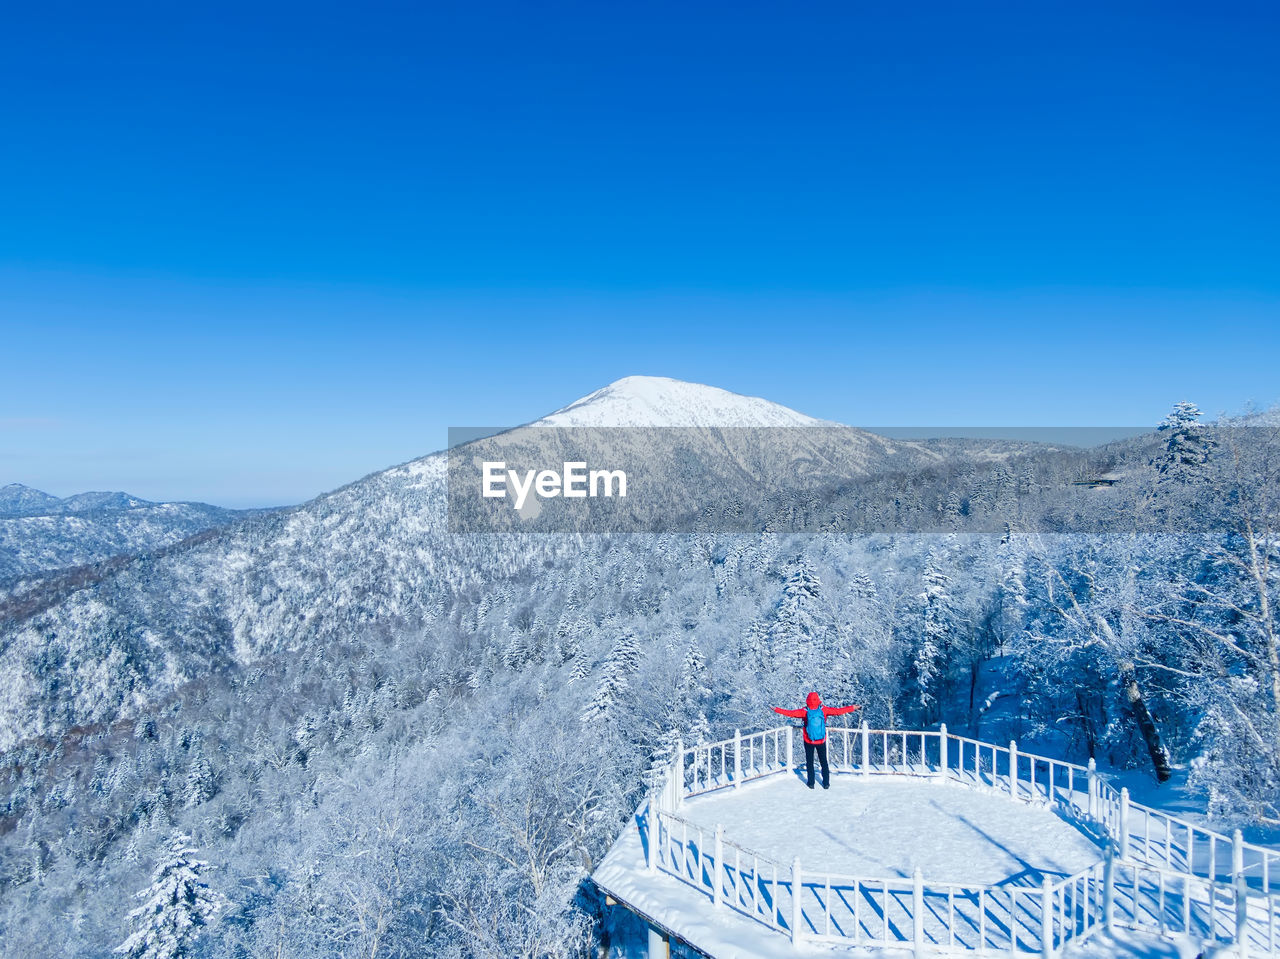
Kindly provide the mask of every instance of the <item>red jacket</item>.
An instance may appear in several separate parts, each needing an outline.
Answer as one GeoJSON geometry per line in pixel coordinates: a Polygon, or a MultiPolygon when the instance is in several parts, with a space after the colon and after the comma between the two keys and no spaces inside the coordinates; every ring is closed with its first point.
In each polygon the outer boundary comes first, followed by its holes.
{"type": "MultiPolygon", "coordinates": [[[[779,707],[773,707],[775,712],[791,718],[806,719],[808,710],[821,708],[825,718],[847,714],[859,709],[859,705],[852,705],[841,707],[830,707],[822,705],[819,695],[815,692],[810,692],[807,697],[806,708],[790,710],[779,707]]],[[[803,734],[804,742],[815,745],[826,741],[825,736],[820,740],[810,740],[806,729],[803,734]]]]}

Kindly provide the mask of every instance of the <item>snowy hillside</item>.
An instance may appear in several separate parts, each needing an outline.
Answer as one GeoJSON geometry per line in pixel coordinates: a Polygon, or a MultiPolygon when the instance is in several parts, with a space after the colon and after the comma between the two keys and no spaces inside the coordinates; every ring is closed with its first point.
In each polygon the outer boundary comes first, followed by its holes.
{"type": "MultiPolygon", "coordinates": [[[[442,452],[375,474],[295,509],[242,520],[185,549],[140,566],[127,567],[30,618],[0,626],[0,751],[31,736],[55,736],[72,725],[117,719],[215,668],[247,664],[262,656],[349,634],[356,625],[389,621],[416,624],[458,591],[496,575],[510,576],[571,554],[572,546],[555,540],[479,542],[453,536],[446,527],[446,456],[442,452]],[[43,665],[56,656],[56,671],[43,665]]],[[[812,426],[820,422],[767,402],[675,380],[636,377],[623,380],[565,408],[579,425],[651,422],[661,414],[690,427],[703,427],[688,460],[709,470],[703,482],[721,488],[726,503],[743,503],[770,475],[801,475],[810,489],[884,471],[901,471],[940,461],[941,454],[844,427],[797,431],[798,447],[784,451],[788,464],[758,459],[759,449],[742,427],[777,425],[812,426]],[[805,472],[783,474],[795,464],[805,472]]],[[[626,441],[644,445],[650,438],[641,430],[626,441]]]]}

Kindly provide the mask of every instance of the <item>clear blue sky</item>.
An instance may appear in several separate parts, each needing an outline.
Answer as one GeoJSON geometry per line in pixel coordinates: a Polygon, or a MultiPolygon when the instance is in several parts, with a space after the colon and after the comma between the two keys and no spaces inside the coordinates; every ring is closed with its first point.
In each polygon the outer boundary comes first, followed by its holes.
{"type": "Polygon", "coordinates": [[[444,445],[446,426],[524,422],[628,373],[664,374],[764,396],[815,415],[857,424],[1152,424],[1179,398],[1215,412],[1280,401],[1280,75],[1275,52],[1280,20],[1275,4],[469,3],[451,4],[21,4],[6,10],[0,50],[0,477],[64,494],[92,487],[240,505],[295,501],[444,445]]]}

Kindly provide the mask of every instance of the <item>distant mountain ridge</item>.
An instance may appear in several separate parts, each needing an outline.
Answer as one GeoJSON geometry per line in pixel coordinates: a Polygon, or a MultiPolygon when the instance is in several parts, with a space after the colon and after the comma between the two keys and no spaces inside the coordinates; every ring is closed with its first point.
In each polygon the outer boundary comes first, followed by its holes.
{"type": "Polygon", "coordinates": [[[44,492],[16,482],[0,487],[0,515],[18,515],[30,512],[41,512],[58,506],[63,500],[44,492]]]}
{"type": "Polygon", "coordinates": [[[156,503],[122,492],[85,492],[61,498],[16,482],[0,487],[0,598],[37,588],[42,580],[86,567],[144,554],[173,545],[198,533],[227,524],[247,513],[201,503],[156,503]]]}
{"type": "MultiPolygon", "coordinates": [[[[74,724],[111,721],[144,709],[148,702],[213,670],[239,669],[260,658],[382,628],[409,629],[436,616],[458,595],[480,583],[529,574],[573,560],[581,548],[570,540],[513,535],[480,540],[450,532],[447,507],[447,452],[437,452],[363,478],[296,508],[250,517],[236,517],[193,542],[146,563],[130,563],[32,615],[0,625],[0,751],[32,736],[55,737],[74,724]]],[[[884,437],[810,417],[762,399],[660,377],[626,377],[529,425],[586,427],[671,426],[695,428],[693,451],[714,449],[719,459],[709,466],[726,484],[755,484],[773,465],[726,432],[735,427],[796,427],[799,461],[815,486],[887,472],[911,471],[949,461],[973,463],[1028,445],[966,442],[951,448],[884,437]]],[[[126,517],[147,514],[144,508],[103,515],[126,517]]],[[[69,517],[40,517],[39,522],[79,520],[69,517]]],[[[692,464],[706,474],[707,462],[692,464]]]]}
{"type": "Polygon", "coordinates": [[[117,511],[166,505],[192,505],[212,509],[222,508],[197,503],[165,504],[145,500],[127,493],[118,491],[88,491],[61,498],[20,483],[10,483],[0,488],[0,516],[64,515],[98,511],[117,511]]]}

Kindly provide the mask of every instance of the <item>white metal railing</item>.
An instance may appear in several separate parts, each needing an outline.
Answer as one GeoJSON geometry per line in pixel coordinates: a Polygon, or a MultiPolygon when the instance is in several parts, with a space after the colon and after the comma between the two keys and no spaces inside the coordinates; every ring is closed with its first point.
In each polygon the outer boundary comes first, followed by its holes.
{"type": "Polygon", "coordinates": [[[918,954],[995,950],[1051,956],[1063,946],[1117,926],[1215,942],[1235,942],[1241,953],[1275,953],[1280,945],[1280,851],[1243,842],[1238,830],[1231,838],[1131,801],[1126,789],[1115,791],[1094,769],[1019,751],[1015,742],[1004,747],[940,731],[874,730],[864,727],[828,727],[830,765],[862,775],[905,775],[941,778],[1005,793],[1022,801],[1048,804],[1096,829],[1107,842],[1106,858],[1074,875],[1030,885],[985,886],[925,881],[919,871],[909,880],[808,872],[798,859],[784,865],[730,840],[719,825],[710,831],[678,815],[683,799],[790,771],[797,759],[792,725],[688,747],[678,743],[666,773],[651,791],[641,816],[648,869],[673,875],[708,896],[714,908],[730,908],[794,940],[911,948],[918,954]]]}

